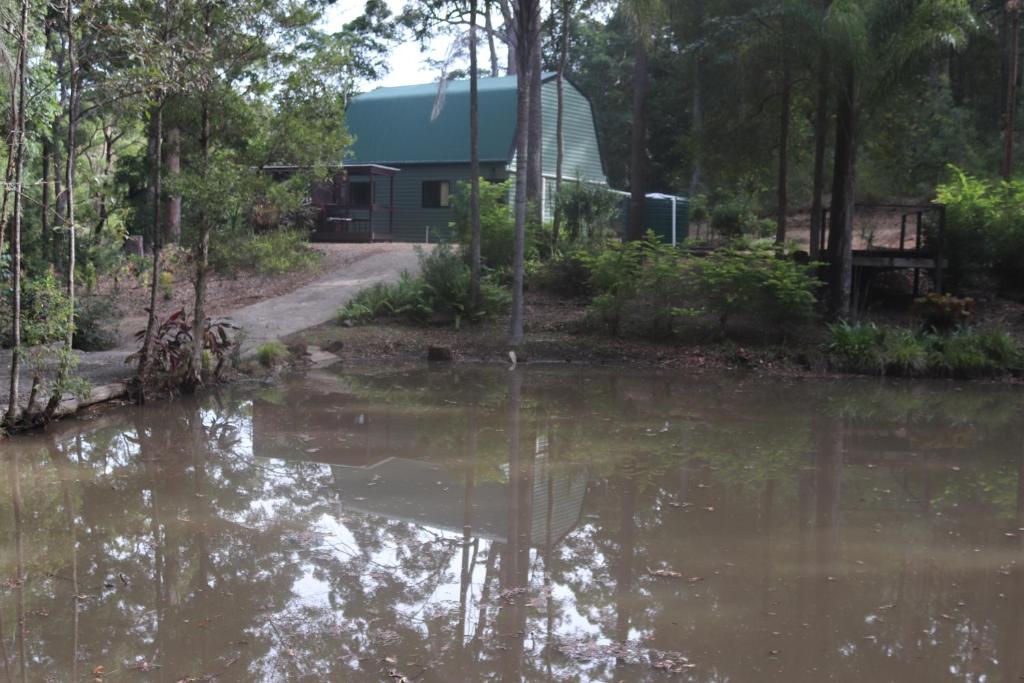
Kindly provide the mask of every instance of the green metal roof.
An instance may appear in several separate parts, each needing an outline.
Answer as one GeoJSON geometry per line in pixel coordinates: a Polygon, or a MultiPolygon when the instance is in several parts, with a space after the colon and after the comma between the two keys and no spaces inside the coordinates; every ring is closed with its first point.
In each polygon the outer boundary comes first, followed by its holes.
{"type": "MultiPolygon", "coordinates": [[[[430,120],[438,93],[438,83],[384,88],[357,96],[349,103],[346,113],[347,126],[355,139],[345,163],[381,163],[394,164],[467,162],[470,156],[469,143],[469,80],[458,80],[447,83],[443,105],[438,116],[430,120]]],[[[512,156],[516,125],[516,76],[479,79],[480,158],[482,162],[508,162],[512,156]]]]}

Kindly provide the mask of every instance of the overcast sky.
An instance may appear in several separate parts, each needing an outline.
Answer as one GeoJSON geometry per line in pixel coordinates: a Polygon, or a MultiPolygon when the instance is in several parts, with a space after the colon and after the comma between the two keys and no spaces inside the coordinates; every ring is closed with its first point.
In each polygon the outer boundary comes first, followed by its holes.
{"type": "MultiPolygon", "coordinates": [[[[424,61],[428,58],[443,60],[448,51],[452,41],[447,37],[440,37],[433,40],[424,54],[417,42],[403,43],[393,50],[389,58],[390,72],[382,81],[362,84],[365,91],[380,87],[417,84],[435,81],[439,78],[439,71],[426,65],[424,61]]],[[[343,24],[358,16],[363,10],[366,0],[340,0],[328,9],[326,15],[325,30],[332,31],[339,30],[343,24]]],[[[395,15],[401,12],[406,0],[388,0],[389,7],[395,15]]]]}

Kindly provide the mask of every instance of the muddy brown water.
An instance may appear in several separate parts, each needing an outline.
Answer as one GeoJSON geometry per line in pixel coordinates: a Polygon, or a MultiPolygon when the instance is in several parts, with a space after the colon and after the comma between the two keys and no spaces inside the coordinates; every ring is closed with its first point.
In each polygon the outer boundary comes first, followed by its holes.
{"type": "Polygon", "coordinates": [[[1024,398],[1017,388],[946,383],[886,384],[869,381],[788,381],[644,374],[620,369],[472,368],[309,372],[270,386],[236,387],[215,396],[114,411],[0,445],[0,681],[882,681],[1012,681],[1024,676],[1024,398]]]}

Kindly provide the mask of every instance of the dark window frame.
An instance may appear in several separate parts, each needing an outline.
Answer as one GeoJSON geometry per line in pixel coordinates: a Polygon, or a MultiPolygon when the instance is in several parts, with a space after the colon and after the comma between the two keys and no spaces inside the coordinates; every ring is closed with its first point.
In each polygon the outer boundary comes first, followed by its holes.
{"type": "Polygon", "coordinates": [[[352,208],[369,208],[373,205],[374,183],[371,181],[350,181],[349,186],[349,206],[352,208]],[[360,191],[355,191],[358,186],[360,191]]]}
{"type": "Polygon", "coordinates": [[[450,180],[424,180],[421,184],[421,207],[425,209],[447,209],[452,207],[452,194],[451,190],[452,184],[450,180]],[[445,195],[447,202],[442,204],[442,195],[445,195]],[[446,191],[442,193],[442,186],[446,186],[446,191]]]}

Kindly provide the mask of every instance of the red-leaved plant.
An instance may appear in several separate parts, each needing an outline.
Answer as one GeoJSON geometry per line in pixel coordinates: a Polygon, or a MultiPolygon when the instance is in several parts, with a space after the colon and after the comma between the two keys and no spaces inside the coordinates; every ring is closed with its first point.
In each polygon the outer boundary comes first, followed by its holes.
{"type": "MultiPolygon", "coordinates": [[[[150,355],[149,374],[144,380],[149,386],[159,389],[172,391],[178,389],[191,376],[195,328],[185,310],[180,309],[159,322],[154,334],[150,355]]],[[[218,379],[234,343],[228,333],[238,327],[224,321],[214,321],[206,319],[201,338],[204,351],[209,353],[212,362],[209,371],[201,374],[218,379]]],[[[126,358],[126,363],[138,362],[143,352],[143,348],[126,358]]],[[[133,336],[140,344],[144,343],[146,330],[142,329],[133,336]]]]}

